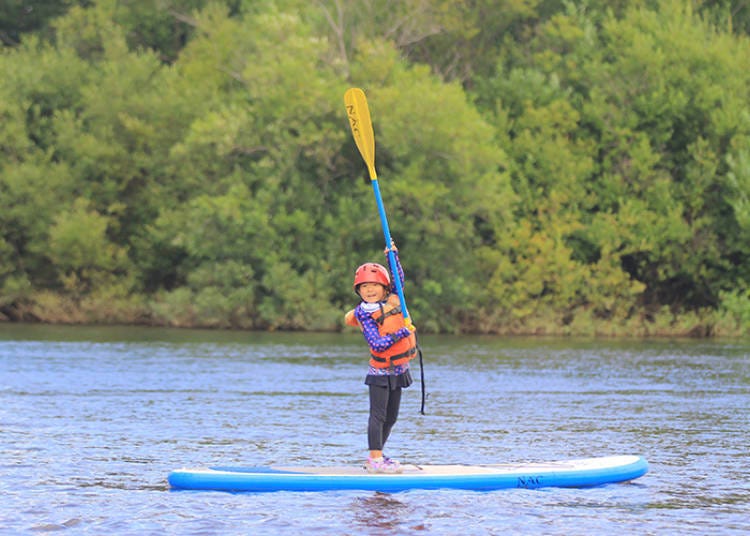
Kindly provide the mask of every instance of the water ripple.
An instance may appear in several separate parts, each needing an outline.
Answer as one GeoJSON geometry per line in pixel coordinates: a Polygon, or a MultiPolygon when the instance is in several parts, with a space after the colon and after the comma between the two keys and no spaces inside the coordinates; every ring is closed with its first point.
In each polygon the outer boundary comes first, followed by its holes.
{"type": "Polygon", "coordinates": [[[16,330],[0,326],[0,428],[2,432],[0,534],[70,531],[97,534],[315,534],[327,535],[526,534],[535,532],[552,535],[619,533],[648,534],[744,534],[750,531],[750,467],[746,437],[750,419],[746,410],[750,384],[750,345],[739,343],[692,341],[621,342],[443,337],[424,337],[429,397],[426,416],[419,415],[419,384],[405,393],[401,416],[388,450],[408,463],[485,463],[533,461],[624,453],[644,454],[652,471],[634,483],[589,489],[506,490],[497,492],[413,491],[396,494],[361,492],[244,494],[169,491],[165,479],[169,471],[181,466],[362,463],[368,407],[360,338],[321,334],[246,334],[176,330],[33,328],[16,330]]]}

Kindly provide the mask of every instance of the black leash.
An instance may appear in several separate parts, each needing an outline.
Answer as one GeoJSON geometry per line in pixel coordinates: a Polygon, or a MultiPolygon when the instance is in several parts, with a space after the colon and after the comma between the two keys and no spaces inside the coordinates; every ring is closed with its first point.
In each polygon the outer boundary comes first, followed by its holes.
{"type": "Polygon", "coordinates": [[[425,381],[423,361],[423,356],[421,348],[417,343],[417,350],[419,357],[420,371],[421,393],[421,407],[420,411],[421,415],[425,415],[425,404],[427,396],[426,393],[425,381]]]}

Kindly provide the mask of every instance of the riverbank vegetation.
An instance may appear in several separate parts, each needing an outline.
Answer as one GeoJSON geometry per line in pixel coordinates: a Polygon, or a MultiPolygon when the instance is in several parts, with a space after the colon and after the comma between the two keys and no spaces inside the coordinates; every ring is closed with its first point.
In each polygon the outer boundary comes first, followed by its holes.
{"type": "Polygon", "coordinates": [[[383,0],[68,1],[7,4],[0,12],[0,320],[84,323],[120,323],[272,330],[339,330],[343,312],[356,302],[350,286],[355,266],[369,260],[382,261],[382,236],[364,166],[350,135],[342,97],[347,87],[362,87],[368,95],[376,136],[376,162],[383,195],[407,275],[406,291],[417,328],[426,332],[617,335],[742,335],[750,328],[750,10],[740,2],[663,0],[626,2],[383,0]]]}

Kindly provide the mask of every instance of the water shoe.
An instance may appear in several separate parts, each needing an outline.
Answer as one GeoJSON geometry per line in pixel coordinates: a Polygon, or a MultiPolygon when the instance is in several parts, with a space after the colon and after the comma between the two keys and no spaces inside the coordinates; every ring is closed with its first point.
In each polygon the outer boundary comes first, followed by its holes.
{"type": "Polygon", "coordinates": [[[364,465],[365,470],[371,473],[386,473],[390,474],[397,473],[401,473],[403,470],[400,463],[387,457],[382,457],[378,458],[368,458],[364,465]]]}

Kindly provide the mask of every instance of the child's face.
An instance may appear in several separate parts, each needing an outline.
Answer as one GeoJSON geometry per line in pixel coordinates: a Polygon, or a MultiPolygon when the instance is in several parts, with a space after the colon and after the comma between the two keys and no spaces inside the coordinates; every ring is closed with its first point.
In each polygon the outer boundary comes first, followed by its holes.
{"type": "Polygon", "coordinates": [[[385,298],[386,290],[384,286],[378,283],[364,283],[359,286],[359,293],[363,301],[370,303],[381,301],[385,298]]]}

